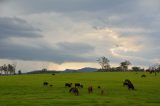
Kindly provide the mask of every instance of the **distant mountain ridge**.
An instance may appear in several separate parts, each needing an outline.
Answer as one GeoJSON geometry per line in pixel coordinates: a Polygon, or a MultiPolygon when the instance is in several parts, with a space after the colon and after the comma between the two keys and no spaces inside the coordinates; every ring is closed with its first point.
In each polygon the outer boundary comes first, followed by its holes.
{"type": "Polygon", "coordinates": [[[98,70],[99,69],[89,67],[85,67],[86,68],[76,69],[78,70],[71,69],[67,69],[63,71],[65,72],[94,72],[98,70]]]}
{"type": "Polygon", "coordinates": [[[27,74],[49,74],[56,73],[60,73],[61,71],[50,70],[46,71],[38,70],[33,71],[27,72],[27,74]]]}
{"type": "Polygon", "coordinates": [[[44,71],[40,70],[36,70],[25,73],[28,74],[44,74],[57,73],[70,72],[94,72],[98,70],[99,69],[88,67],[84,67],[86,68],[76,69],[78,70],[74,69],[67,69],[63,71],[50,70],[44,71]]]}

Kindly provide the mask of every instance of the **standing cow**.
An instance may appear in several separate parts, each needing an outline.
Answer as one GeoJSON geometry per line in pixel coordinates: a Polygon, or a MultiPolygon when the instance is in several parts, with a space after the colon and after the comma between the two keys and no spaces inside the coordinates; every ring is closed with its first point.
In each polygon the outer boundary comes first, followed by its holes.
{"type": "Polygon", "coordinates": [[[91,86],[88,87],[88,91],[89,95],[91,93],[93,93],[93,87],[91,86]]]}
{"type": "Polygon", "coordinates": [[[71,87],[72,85],[72,83],[65,83],[65,87],[71,87]]]}
{"type": "Polygon", "coordinates": [[[78,88],[74,87],[73,87],[68,91],[71,93],[75,94],[77,97],[79,95],[79,91],[78,88]]]}
{"type": "Polygon", "coordinates": [[[44,87],[45,86],[48,86],[49,83],[47,82],[43,82],[44,87]]]}

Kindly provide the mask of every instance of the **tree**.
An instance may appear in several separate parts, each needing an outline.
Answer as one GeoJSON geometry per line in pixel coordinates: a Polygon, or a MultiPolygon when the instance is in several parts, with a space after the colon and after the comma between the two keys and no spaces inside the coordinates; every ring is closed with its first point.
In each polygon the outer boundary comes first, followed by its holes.
{"type": "Polygon", "coordinates": [[[160,72],[160,65],[158,65],[157,72],[160,72]]]}
{"type": "Polygon", "coordinates": [[[18,70],[18,73],[19,75],[23,73],[22,72],[21,70],[18,70]]]}
{"type": "Polygon", "coordinates": [[[47,70],[48,69],[44,68],[43,67],[42,72],[46,72],[47,70]]]}
{"type": "Polygon", "coordinates": [[[150,73],[155,73],[155,77],[157,75],[157,71],[158,73],[160,69],[160,65],[158,64],[154,64],[154,65],[149,67],[149,69],[148,69],[150,73]]]}
{"type": "Polygon", "coordinates": [[[108,71],[106,70],[110,69],[110,66],[108,58],[107,58],[103,56],[104,57],[101,57],[97,60],[101,67],[102,72],[103,71],[108,71]]]}
{"type": "Polygon", "coordinates": [[[141,68],[139,67],[134,66],[133,68],[132,66],[132,71],[137,71],[135,72],[141,71],[141,68]]]}
{"type": "Polygon", "coordinates": [[[15,74],[16,65],[14,63],[13,65],[9,64],[8,65],[8,72],[10,72],[10,74],[15,74]]]}
{"type": "Polygon", "coordinates": [[[0,72],[1,75],[3,71],[3,67],[1,66],[0,66],[0,70],[1,74],[0,72]]]}
{"type": "Polygon", "coordinates": [[[127,71],[128,70],[128,66],[131,65],[130,61],[126,60],[126,61],[120,63],[120,67],[121,67],[123,71],[127,71]]]}
{"type": "Polygon", "coordinates": [[[6,64],[5,63],[2,67],[2,69],[6,75],[8,73],[8,69],[6,64]]]}

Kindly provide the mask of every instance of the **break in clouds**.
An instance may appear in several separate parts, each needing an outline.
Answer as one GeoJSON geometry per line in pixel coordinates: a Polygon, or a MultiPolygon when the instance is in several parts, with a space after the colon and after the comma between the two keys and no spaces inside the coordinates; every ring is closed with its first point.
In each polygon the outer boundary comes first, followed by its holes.
{"type": "MultiPolygon", "coordinates": [[[[160,1],[158,0],[100,0],[102,1],[94,0],[48,0],[5,0],[7,1],[1,0],[0,4],[0,54],[1,64],[6,62],[17,61],[23,66],[24,70],[28,69],[22,65],[24,63],[28,61],[39,62],[47,64],[45,62],[51,63],[60,64],[72,62],[87,63],[95,63],[98,57],[105,56],[109,58],[113,64],[117,64],[124,60],[130,60],[134,66],[135,65],[148,66],[160,62],[160,55],[158,54],[160,51],[160,37],[159,33],[160,25],[159,20],[160,22],[160,1]]],[[[36,69],[40,66],[27,63],[27,65],[31,67],[36,69]]]]}

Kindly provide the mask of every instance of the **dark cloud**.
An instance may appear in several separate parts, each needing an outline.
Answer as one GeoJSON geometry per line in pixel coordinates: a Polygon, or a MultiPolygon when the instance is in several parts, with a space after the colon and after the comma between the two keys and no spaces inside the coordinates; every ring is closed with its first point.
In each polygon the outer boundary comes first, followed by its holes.
{"type": "Polygon", "coordinates": [[[49,61],[57,63],[70,62],[74,62],[89,61],[93,59],[87,57],[81,56],[84,54],[91,52],[93,49],[94,48],[86,44],[86,47],[85,44],[76,43],[72,43],[72,46],[71,43],[62,43],[58,45],[59,47],[55,49],[56,48],[50,48],[44,45],[43,47],[39,48],[30,47],[26,47],[21,45],[17,45],[7,42],[0,42],[0,58],[3,59],[11,59],[28,60],[32,60],[45,61],[49,61]]]}
{"type": "Polygon", "coordinates": [[[132,11],[132,6],[128,6],[129,5],[134,5],[132,4],[136,2],[134,2],[126,0],[99,0],[101,1],[93,0],[68,0],[70,1],[62,0],[38,0],[38,4],[36,0],[32,1],[34,0],[17,0],[16,5],[18,5],[22,7],[28,11],[25,12],[30,12],[34,13],[41,12],[49,12],[53,11],[62,12],[66,12],[83,11],[94,11],[92,12],[104,10],[107,11],[111,11],[115,9],[121,8],[123,9],[118,11],[120,12],[122,12],[129,11],[131,9],[132,11]],[[127,9],[126,8],[127,5],[127,9]]]}
{"type": "Polygon", "coordinates": [[[0,4],[1,3],[8,1],[9,0],[0,0],[0,4]]]}
{"type": "Polygon", "coordinates": [[[30,38],[35,37],[41,37],[40,32],[39,34],[40,30],[35,28],[29,24],[24,20],[19,18],[14,18],[4,17],[0,17],[0,39],[2,39],[12,37],[32,37],[30,38]]]}

